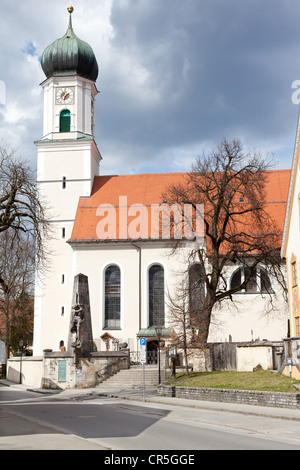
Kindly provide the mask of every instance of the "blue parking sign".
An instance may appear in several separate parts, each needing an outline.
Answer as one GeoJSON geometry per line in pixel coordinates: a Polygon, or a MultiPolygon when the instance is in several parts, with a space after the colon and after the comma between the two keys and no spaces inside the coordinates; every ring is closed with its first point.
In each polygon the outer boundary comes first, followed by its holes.
{"type": "Polygon", "coordinates": [[[144,338],[140,338],[140,346],[141,348],[145,348],[146,344],[146,338],[142,337],[144,338]]]}

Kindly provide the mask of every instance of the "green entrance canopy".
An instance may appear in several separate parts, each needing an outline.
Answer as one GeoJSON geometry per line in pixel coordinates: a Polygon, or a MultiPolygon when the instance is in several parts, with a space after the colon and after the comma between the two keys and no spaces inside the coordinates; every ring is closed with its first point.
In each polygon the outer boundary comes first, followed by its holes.
{"type": "MultiPolygon", "coordinates": [[[[144,329],[140,329],[137,335],[137,337],[155,337],[157,336],[156,332],[155,327],[151,327],[144,329]]],[[[171,328],[164,328],[163,326],[161,336],[171,336],[172,332],[173,334],[173,329],[171,328]]]]}

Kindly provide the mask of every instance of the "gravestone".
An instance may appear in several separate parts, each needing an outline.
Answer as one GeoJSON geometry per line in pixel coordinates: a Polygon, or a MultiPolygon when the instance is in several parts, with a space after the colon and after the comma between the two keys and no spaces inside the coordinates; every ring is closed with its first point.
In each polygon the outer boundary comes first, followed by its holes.
{"type": "Polygon", "coordinates": [[[72,302],[72,310],[71,314],[67,349],[75,355],[77,363],[78,357],[89,355],[93,350],[93,339],[91,317],[89,293],[88,281],[88,277],[82,274],[78,274],[74,279],[72,302]]]}

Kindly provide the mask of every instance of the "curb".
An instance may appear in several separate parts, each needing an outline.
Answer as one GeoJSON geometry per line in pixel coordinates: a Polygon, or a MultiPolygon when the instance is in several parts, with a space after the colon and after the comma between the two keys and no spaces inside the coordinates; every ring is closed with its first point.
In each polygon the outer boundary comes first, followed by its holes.
{"type": "MultiPolygon", "coordinates": [[[[125,400],[138,401],[143,403],[185,407],[197,409],[241,414],[253,416],[261,416],[269,418],[280,419],[285,420],[300,421],[300,410],[289,408],[285,408],[262,406],[251,404],[244,404],[224,402],[218,402],[192,399],[171,397],[163,397],[156,395],[147,396],[147,391],[144,398],[138,394],[132,395],[125,390],[107,391],[94,388],[92,389],[78,389],[76,393],[69,398],[81,397],[93,395],[100,398],[102,397],[115,398],[125,400]]],[[[58,395],[64,391],[59,390],[53,390],[30,387],[21,384],[0,380],[0,385],[37,393],[43,395],[58,395]]]]}

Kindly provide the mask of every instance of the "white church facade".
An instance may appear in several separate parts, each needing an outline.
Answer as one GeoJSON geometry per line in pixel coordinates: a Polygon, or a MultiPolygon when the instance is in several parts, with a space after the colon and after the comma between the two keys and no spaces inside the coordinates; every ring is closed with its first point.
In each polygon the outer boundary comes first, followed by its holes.
{"type": "MultiPolygon", "coordinates": [[[[162,326],[165,337],[170,337],[172,329],[169,299],[176,296],[182,273],[188,271],[188,254],[191,242],[187,241],[173,255],[167,239],[149,232],[148,218],[152,207],[165,204],[163,196],[169,185],[183,180],[184,173],[101,176],[102,157],[94,138],[94,111],[97,92],[98,64],[91,47],[75,35],[72,25],[72,8],[67,33],[46,48],[42,57],[42,65],[46,78],[42,85],[44,92],[44,124],[42,137],[37,143],[37,179],[41,195],[46,204],[51,219],[52,237],[48,243],[49,261],[36,278],[33,355],[38,356],[47,348],[57,351],[67,345],[68,339],[74,276],[81,273],[88,277],[94,343],[98,351],[114,348],[114,341],[125,342],[132,351],[139,349],[139,337],[146,337],[148,352],[157,347],[156,325],[162,326]],[[111,233],[105,238],[103,216],[111,233]]],[[[287,334],[287,309],[280,287],[270,278],[275,301],[272,313],[265,314],[269,295],[262,295],[259,287],[236,295],[235,302],[222,303],[222,309],[216,310],[208,341],[250,341],[257,338],[279,341],[287,334]]],[[[268,201],[273,204],[282,227],[287,199],[290,171],[270,171],[270,183],[267,189],[268,201]]],[[[232,282],[235,275],[243,275],[242,268],[234,265],[228,269],[228,284],[232,282]]],[[[194,243],[204,243],[202,237],[194,243]]]]}

